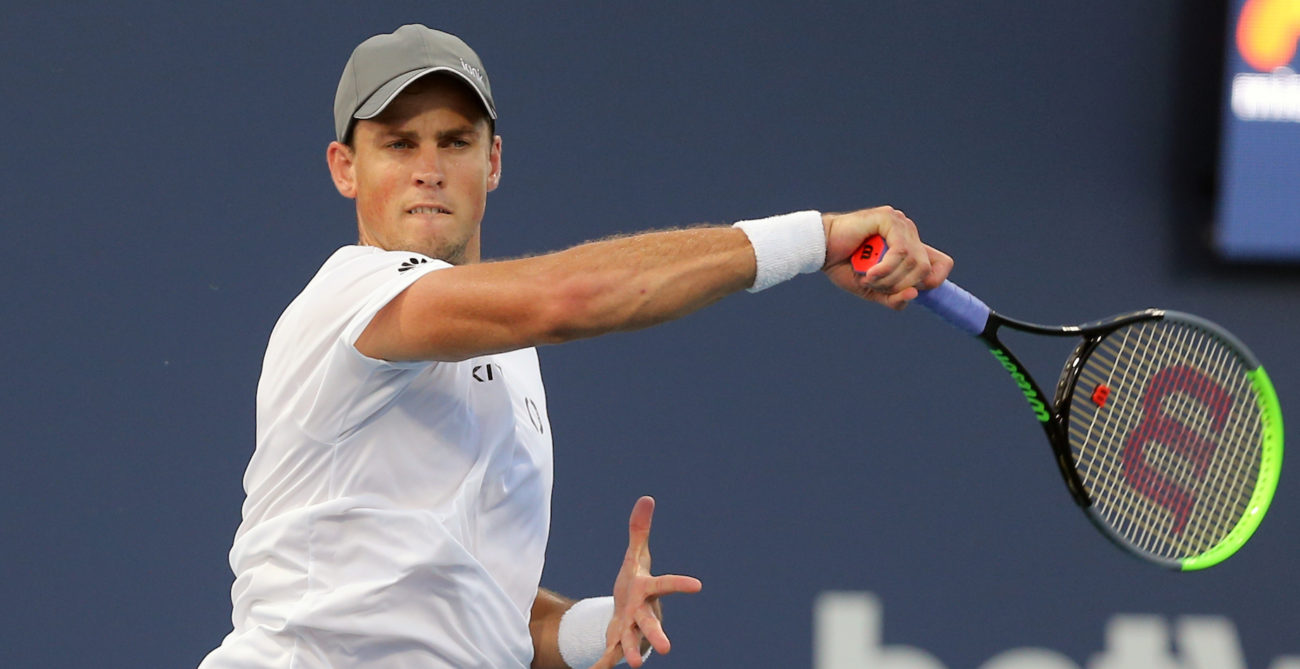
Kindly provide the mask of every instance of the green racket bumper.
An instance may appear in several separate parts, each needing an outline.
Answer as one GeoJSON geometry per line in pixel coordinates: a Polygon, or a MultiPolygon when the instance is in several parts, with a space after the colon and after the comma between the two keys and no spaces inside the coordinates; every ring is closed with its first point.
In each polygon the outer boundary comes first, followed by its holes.
{"type": "Polygon", "coordinates": [[[1245,512],[1234,528],[1217,544],[1201,554],[1181,561],[1180,570],[1187,571],[1203,569],[1220,563],[1235,553],[1252,535],[1264,517],[1271,502],[1279,480],[1283,453],[1283,427],[1281,410],[1275,390],[1264,368],[1260,366],[1247,374],[1251,381],[1260,410],[1262,425],[1262,437],[1260,469],[1256,485],[1245,512]]]}

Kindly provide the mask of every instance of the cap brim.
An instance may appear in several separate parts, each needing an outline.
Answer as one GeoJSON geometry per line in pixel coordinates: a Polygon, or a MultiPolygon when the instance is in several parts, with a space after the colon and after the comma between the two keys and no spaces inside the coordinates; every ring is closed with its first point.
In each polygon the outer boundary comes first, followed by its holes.
{"type": "Polygon", "coordinates": [[[497,117],[496,112],[491,102],[478,83],[462,72],[454,68],[439,66],[404,73],[390,80],[378,89],[361,105],[353,115],[353,119],[370,119],[381,114],[392,101],[408,86],[425,75],[436,72],[447,72],[463,80],[477,95],[486,111],[494,121],[497,117]]]}

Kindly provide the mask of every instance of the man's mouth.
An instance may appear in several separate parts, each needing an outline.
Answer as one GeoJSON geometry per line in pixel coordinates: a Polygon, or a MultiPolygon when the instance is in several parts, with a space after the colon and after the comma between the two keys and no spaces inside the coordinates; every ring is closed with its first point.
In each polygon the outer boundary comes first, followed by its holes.
{"type": "Polygon", "coordinates": [[[445,208],[437,206],[419,206],[407,210],[407,214],[424,214],[428,215],[439,214],[451,214],[452,212],[445,208]]]}

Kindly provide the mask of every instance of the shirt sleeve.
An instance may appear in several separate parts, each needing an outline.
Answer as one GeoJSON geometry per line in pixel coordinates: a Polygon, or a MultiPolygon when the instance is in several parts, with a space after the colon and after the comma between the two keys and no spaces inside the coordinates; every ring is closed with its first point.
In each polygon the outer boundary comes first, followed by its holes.
{"type": "Polygon", "coordinates": [[[427,259],[423,256],[397,252],[387,252],[382,254],[384,262],[375,273],[366,277],[373,286],[363,297],[341,333],[340,344],[344,344],[357,355],[380,365],[394,368],[409,367],[419,368],[430,363],[423,361],[393,362],[367,357],[354,347],[357,341],[378,312],[420,278],[433,271],[451,266],[443,261],[427,259]]]}
{"type": "Polygon", "coordinates": [[[355,343],[377,312],[422,276],[451,265],[418,254],[365,249],[333,266],[327,265],[313,281],[305,305],[326,335],[310,384],[315,390],[306,414],[312,432],[323,441],[334,442],[344,438],[358,427],[384,411],[418,374],[436,363],[428,361],[392,362],[368,357],[356,349],[355,343]]]}

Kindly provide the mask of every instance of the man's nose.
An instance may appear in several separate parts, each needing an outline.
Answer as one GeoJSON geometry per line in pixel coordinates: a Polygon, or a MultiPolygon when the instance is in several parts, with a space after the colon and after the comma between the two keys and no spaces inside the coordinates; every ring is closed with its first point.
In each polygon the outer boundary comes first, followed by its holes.
{"type": "Polygon", "coordinates": [[[439,186],[443,183],[444,175],[442,169],[442,163],[436,149],[421,151],[414,174],[414,178],[419,185],[439,186]]]}

